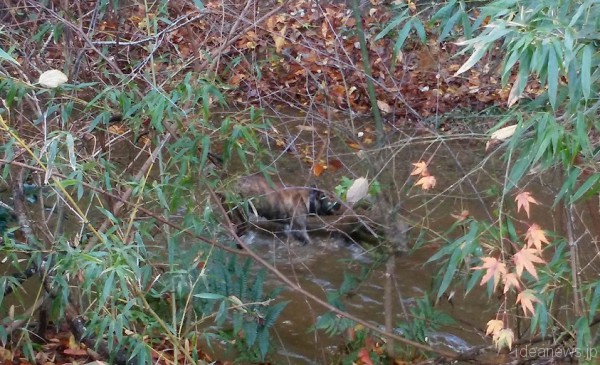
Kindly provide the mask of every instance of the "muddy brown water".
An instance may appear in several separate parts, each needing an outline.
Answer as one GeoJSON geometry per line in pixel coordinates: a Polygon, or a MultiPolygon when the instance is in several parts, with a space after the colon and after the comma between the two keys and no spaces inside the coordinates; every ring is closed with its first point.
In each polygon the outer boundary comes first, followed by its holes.
{"type": "MultiPolygon", "coordinates": [[[[478,136],[452,141],[434,138],[403,135],[403,141],[392,145],[386,155],[386,172],[378,177],[389,182],[383,189],[395,189],[389,193],[401,196],[403,214],[412,226],[408,236],[408,246],[412,247],[422,230],[434,233],[444,232],[454,221],[451,215],[466,210],[474,217],[487,220],[493,220],[496,198],[486,198],[485,191],[503,186],[504,164],[497,154],[489,154],[484,151],[485,141],[478,136]],[[409,176],[413,163],[420,160],[429,161],[430,171],[437,179],[437,186],[429,193],[413,187],[414,181],[409,176]]],[[[253,232],[244,238],[254,250],[303,288],[322,298],[339,288],[344,279],[344,272],[358,274],[359,265],[373,266],[372,272],[367,280],[360,285],[353,296],[344,300],[349,312],[379,326],[383,326],[383,265],[375,266],[372,257],[360,245],[351,244],[339,238],[319,235],[315,236],[313,245],[302,246],[294,242],[288,242],[280,236],[253,232]]],[[[281,298],[290,302],[276,324],[273,334],[273,344],[275,348],[274,363],[291,364],[328,364],[338,362],[343,339],[310,329],[326,310],[293,291],[287,290],[281,298]]],[[[459,352],[490,342],[482,331],[487,321],[494,318],[499,304],[486,296],[482,290],[476,289],[464,297],[462,288],[451,288],[457,290],[452,304],[442,301],[436,307],[459,320],[458,324],[429,334],[430,345],[459,352]]],[[[436,249],[427,247],[399,256],[396,261],[394,307],[397,322],[405,320],[401,308],[411,306],[431,288],[435,265],[425,264],[436,249]]],[[[357,151],[347,147],[347,136],[329,141],[327,153],[331,159],[339,159],[345,167],[336,171],[328,171],[317,180],[321,187],[332,189],[342,176],[355,177],[372,174],[370,161],[361,158],[357,151]]],[[[550,173],[547,177],[531,180],[526,189],[534,192],[541,205],[532,207],[531,222],[543,222],[542,228],[561,232],[563,225],[562,215],[550,209],[558,184],[550,173]]],[[[306,184],[314,183],[301,157],[275,150],[276,159],[273,163],[283,180],[306,184]]],[[[293,140],[300,140],[320,146],[324,143],[323,130],[297,129],[300,120],[277,126],[293,140]]],[[[182,244],[181,254],[190,258],[199,248],[189,241],[182,244]]],[[[269,288],[282,285],[273,277],[268,277],[266,284],[269,288]]],[[[346,126],[349,134],[357,133],[361,126],[346,126]]],[[[427,234],[429,242],[441,244],[434,234],[427,234]]],[[[27,292],[36,292],[36,284],[27,283],[27,292]]],[[[18,303],[6,298],[3,307],[18,303]]],[[[0,272],[6,271],[6,265],[0,265],[0,272]]]]}

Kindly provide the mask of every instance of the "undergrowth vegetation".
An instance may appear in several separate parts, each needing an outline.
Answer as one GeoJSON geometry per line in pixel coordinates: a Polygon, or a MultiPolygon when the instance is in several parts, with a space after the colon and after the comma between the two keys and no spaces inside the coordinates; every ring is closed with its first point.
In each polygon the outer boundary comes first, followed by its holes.
{"type": "MultiPolygon", "coordinates": [[[[482,353],[500,351],[507,361],[569,358],[588,363],[597,362],[600,336],[599,223],[600,158],[598,112],[600,5],[592,1],[448,1],[429,6],[415,1],[326,3],[305,1],[239,4],[185,0],[144,3],[125,1],[85,2],[6,0],[0,4],[0,361],[7,363],[67,363],[90,357],[117,364],[238,362],[243,363],[277,363],[301,358],[322,363],[380,364],[419,361],[480,361],[482,353]],[[336,194],[343,208],[331,218],[308,216],[306,226],[315,244],[306,246],[269,231],[281,231],[263,220],[249,222],[263,238],[239,237],[235,218],[247,219],[261,209],[256,199],[243,199],[236,187],[241,177],[255,173],[265,177],[264,195],[281,181],[301,188],[282,193],[314,210],[316,192],[336,194]],[[282,323],[325,344],[313,354],[293,353],[282,323]],[[452,332],[477,333],[486,342],[451,341],[452,332]],[[325,265],[340,275],[330,279],[317,276],[325,265]],[[477,303],[478,317],[469,317],[471,300],[477,303]]],[[[294,209],[282,200],[271,204],[276,220],[294,209]]]]}

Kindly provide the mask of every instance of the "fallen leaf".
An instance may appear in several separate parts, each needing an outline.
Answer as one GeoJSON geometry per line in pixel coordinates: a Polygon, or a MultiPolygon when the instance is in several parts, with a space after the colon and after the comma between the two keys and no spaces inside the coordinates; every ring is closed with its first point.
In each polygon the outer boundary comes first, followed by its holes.
{"type": "Polygon", "coordinates": [[[68,349],[63,350],[63,352],[65,355],[76,356],[87,356],[88,354],[87,350],[85,349],[72,349],[66,348],[68,349]]]}
{"type": "Polygon", "coordinates": [[[348,190],[346,194],[346,200],[349,204],[353,204],[357,202],[368,195],[369,183],[367,179],[363,177],[360,177],[355,180],[348,190]]]}
{"type": "Polygon", "coordinates": [[[297,125],[296,128],[300,131],[316,132],[316,128],[314,126],[310,125],[297,125]]]}
{"type": "Polygon", "coordinates": [[[362,150],[361,144],[360,146],[358,143],[352,142],[348,142],[347,144],[350,148],[358,150],[362,150]]]}
{"type": "Polygon", "coordinates": [[[490,139],[493,139],[503,141],[509,139],[514,133],[515,132],[518,125],[511,125],[497,130],[490,135],[490,139]]]}
{"type": "Polygon", "coordinates": [[[339,169],[343,167],[343,163],[340,160],[334,159],[330,160],[328,162],[329,167],[335,170],[339,169]]]}
{"type": "Polygon", "coordinates": [[[68,78],[62,71],[53,69],[43,72],[40,76],[38,81],[41,86],[49,88],[55,88],[67,82],[68,78]]]}
{"type": "Polygon", "coordinates": [[[324,171],[326,168],[326,166],[320,163],[318,163],[314,165],[313,170],[313,174],[317,177],[321,175],[324,171]]]}
{"type": "Polygon", "coordinates": [[[461,213],[457,214],[451,214],[451,217],[455,218],[457,222],[461,222],[467,219],[468,219],[470,214],[468,210],[463,210],[461,213]]]}
{"type": "Polygon", "coordinates": [[[391,112],[391,108],[387,102],[381,100],[377,100],[377,105],[380,110],[386,114],[388,114],[391,112]]]}
{"type": "Polygon", "coordinates": [[[521,94],[517,94],[518,90],[518,86],[519,82],[515,81],[511,89],[508,97],[507,104],[508,108],[509,108],[513,105],[521,98],[521,94]]]}

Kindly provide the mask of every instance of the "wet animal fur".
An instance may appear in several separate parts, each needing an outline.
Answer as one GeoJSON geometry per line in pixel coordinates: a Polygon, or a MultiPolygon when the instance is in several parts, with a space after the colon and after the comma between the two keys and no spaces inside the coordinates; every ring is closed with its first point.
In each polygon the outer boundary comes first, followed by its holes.
{"type": "MultiPolygon", "coordinates": [[[[340,207],[340,202],[323,191],[313,187],[287,187],[280,183],[269,181],[263,174],[254,174],[239,178],[235,185],[235,189],[246,202],[247,210],[239,206],[233,207],[226,205],[229,217],[236,226],[237,235],[242,235],[248,228],[248,214],[254,214],[265,218],[269,220],[278,221],[285,224],[288,228],[287,232],[304,244],[312,243],[307,232],[307,219],[309,215],[333,215],[340,207]]],[[[219,157],[209,153],[209,157],[213,163],[220,162],[219,157]]]]}

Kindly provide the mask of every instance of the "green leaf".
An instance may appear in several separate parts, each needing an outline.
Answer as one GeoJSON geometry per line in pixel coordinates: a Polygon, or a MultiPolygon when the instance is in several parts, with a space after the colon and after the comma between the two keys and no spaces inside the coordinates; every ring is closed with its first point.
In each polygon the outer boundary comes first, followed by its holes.
{"type": "Polygon", "coordinates": [[[0,49],[0,60],[5,60],[13,63],[16,65],[20,66],[20,65],[17,61],[1,48],[0,49]]]}
{"type": "Polygon", "coordinates": [[[583,50],[581,65],[581,72],[580,74],[582,91],[586,102],[589,98],[591,89],[591,63],[593,51],[593,47],[591,44],[587,44],[583,50]]]}
{"type": "Polygon", "coordinates": [[[457,0],[449,0],[448,3],[441,8],[433,15],[431,19],[434,20],[442,20],[447,19],[449,15],[456,6],[457,0]]]}
{"type": "Polygon", "coordinates": [[[67,179],[63,180],[57,181],[57,184],[64,188],[68,188],[67,187],[76,185],[80,183],[80,181],[76,179],[67,179]]]}
{"type": "Polygon", "coordinates": [[[597,310],[600,303],[600,282],[596,282],[596,283],[590,304],[590,309],[588,313],[588,321],[592,321],[595,316],[597,310]]]}
{"type": "Polygon", "coordinates": [[[594,1],[586,1],[585,3],[581,4],[571,19],[571,20],[568,26],[570,28],[574,26],[575,24],[579,19],[583,13],[593,2],[594,1]]]}
{"type": "Polygon", "coordinates": [[[583,197],[585,195],[589,193],[592,194],[599,189],[600,189],[600,185],[596,185],[600,179],[600,173],[595,173],[586,180],[575,193],[570,200],[570,204],[573,204],[583,197]]]}
{"type": "Polygon", "coordinates": [[[459,75],[465,72],[473,67],[486,53],[491,44],[484,44],[486,45],[481,44],[475,46],[475,50],[469,58],[459,69],[454,75],[455,76],[459,75]]]}
{"type": "Polygon", "coordinates": [[[462,251],[458,249],[453,252],[445,271],[442,281],[438,290],[437,296],[437,300],[439,300],[448,288],[457,270],[458,264],[460,263],[462,256],[462,251]]]}
{"type": "Polygon", "coordinates": [[[219,307],[215,320],[217,324],[217,326],[222,326],[227,316],[227,309],[226,302],[225,300],[220,303],[219,307]]]}
{"type": "Polygon", "coordinates": [[[398,53],[402,48],[405,41],[408,36],[410,31],[412,28],[412,19],[405,23],[404,27],[402,28],[394,45],[394,55],[398,54],[398,53]]]}
{"type": "Polygon", "coordinates": [[[548,75],[548,94],[550,103],[553,109],[556,110],[556,101],[558,85],[559,73],[559,68],[557,56],[556,52],[554,48],[549,48],[548,69],[547,68],[548,75]]]}
{"type": "Polygon", "coordinates": [[[441,32],[438,40],[441,42],[442,41],[448,36],[456,24],[456,23],[462,14],[462,10],[461,12],[460,9],[449,19],[448,20],[442,29],[442,32],[441,32]]]}
{"type": "Polygon", "coordinates": [[[589,322],[584,315],[576,320],[574,327],[575,331],[577,335],[577,347],[580,349],[589,349],[591,344],[592,339],[589,322]]]}
{"type": "Polygon", "coordinates": [[[258,334],[258,342],[261,358],[263,361],[267,354],[269,345],[269,341],[268,330],[264,327],[258,334]]]}
{"type": "Polygon", "coordinates": [[[252,320],[254,321],[246,321],[243,325],[244,334],[246,342],[247,347],[250,348],[254,345],[257,337],[258,331],[258,325],[257,321],[252,320]]]}
{"type": "Polygon", "coordinates": [[[467,294],[479,283],[485,272],[484,270],[474,270],[473,273],[466,286],[465,293],[466,294],[467,294]]]}
{"type": "Polygon", "coordinates": [[[509,176],[508,181],[505,185],[504,192],[505,194],[511,191],[519,182],[525,173],[528,170],[531,163],[530,156],[526,154],[521,154],[520,158],[517,161],[511,170],[509,176]]]}
{"type": "Polygon", "coordinates": [[[195,296],[193,297],[210,300],[214,300],[225,299],[225,296],[221,295],[222,294],[210,293],[200,293],[192,295],[195,296]]]}
{"type": "Polygon", "coordinates": [[[285,302],[280,302],[274,305],[270,306],[265,317],[265,321],[264,325],[267,329],[268,328],[272,327],[275,323],[276,320],[287,305],[290,301],[283,301],[285,302]]]}
{"type": "Polygon", "coordinates": [[[374,40],[376,41],[381,39],[394,29],[409,17],[407,15],[408,10],[406,10],[396,17],[389,23],[387,25],[381,32],[377,34],[374,40]]]}
{"type": "Polygon", "coordinates": [[[104,286],[103,291],[100,298],[99,297],[98,307],[102,307],[115,288],[113,287],[115,275],[115,271],[110,271],[108,277],[104,283],[104,286]]]}
{"type": "Polygon", "coordinates": [[[414,18],[413,25],[414,29],[415,29],[417,34],[419,37],[419,38],[423,44],[426,43],[426,33],[423,25],[420,19],[418,18],[414,18]]]}

